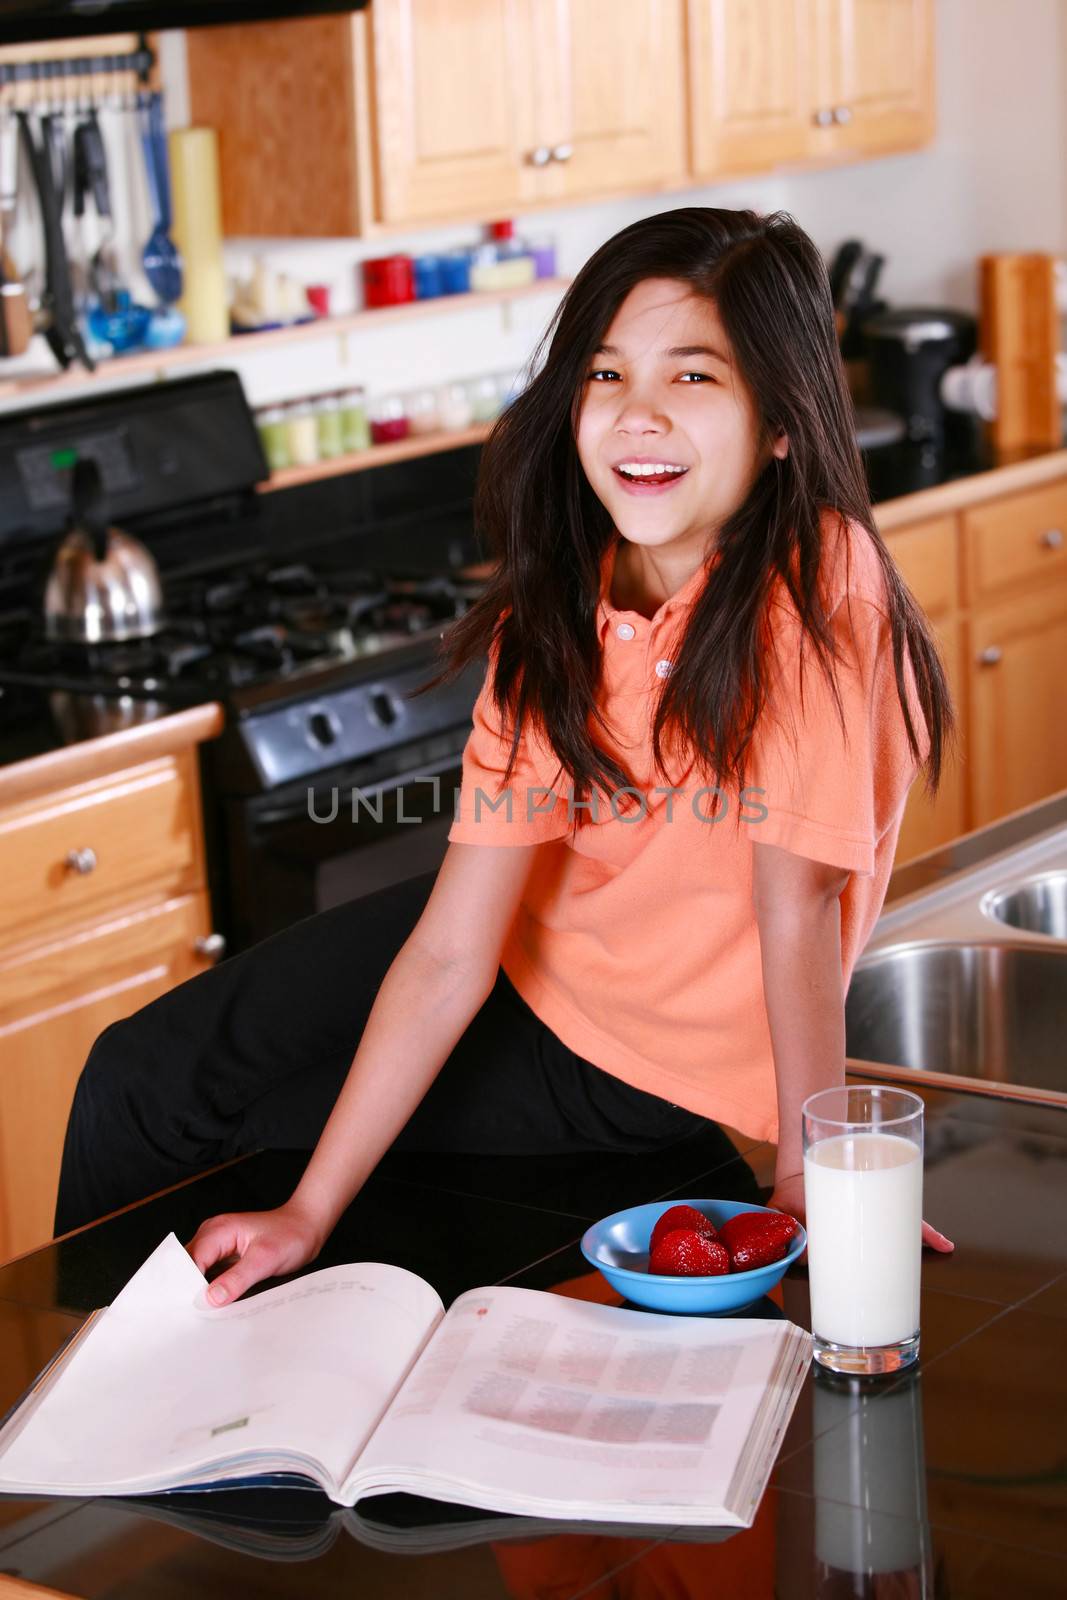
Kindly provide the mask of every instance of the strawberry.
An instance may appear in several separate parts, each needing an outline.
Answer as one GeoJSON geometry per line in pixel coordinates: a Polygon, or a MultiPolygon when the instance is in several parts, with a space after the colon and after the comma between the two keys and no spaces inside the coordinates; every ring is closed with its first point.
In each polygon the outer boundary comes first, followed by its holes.
{"type": "Polygon", "coordinates": [[[650,1255],[649,1268],[650,1273],[674,1276],[706,1276],[727,1274],[730,1269],[729,1257],[725,1248],[702,1231],[685,1228],[673,1230],[662,1237],[650,1255]]]}
{"type": "Polygon", "coordinates": [[[700,1212],[691,1206],[681,1204],[671,1206],[660,1215],[652,1230],[650,1241],[650,1252],[656,1248],[660,1240],[669,1232],[679,1229],[692,1229],[704,1233],[711,1239],[716,1238],[716,1230],[709,1220],[700,1212]]]}
{"type": "Polygon", "coordinates": [[[799,1225],[795,1219],[783,1213],[773,1212],[741,1212],[728,1219],[718,1231],[718,1237],[727,1249],[732,1271],[747,1271],[768,1265],[784,1256],[799,1225]]]}

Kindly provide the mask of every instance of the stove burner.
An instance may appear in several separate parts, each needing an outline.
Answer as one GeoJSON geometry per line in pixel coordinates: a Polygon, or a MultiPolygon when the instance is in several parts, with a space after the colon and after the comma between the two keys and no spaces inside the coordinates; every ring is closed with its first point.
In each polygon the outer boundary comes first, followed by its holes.
{"type": "Polygon", "coordinates": [[[0,677],[12,682],[34,682],[74,692],[144,696],[166,695],[172,701],[191,701],[248,685],[272,684],[301,672],[379,654],[416,640],[439,635],[448,623],[463,615],[486,585],[471,574],[421,574],[377,572],[361,567],[318,567],[305,560],[277,565],[263,563],[217,576],[187,574],[164,583],[165,621],[159,632],[150,638],[122,644],[84,645],[48,640],[38,627],[24,628],[14,651],[0,629],[0,677]]]}

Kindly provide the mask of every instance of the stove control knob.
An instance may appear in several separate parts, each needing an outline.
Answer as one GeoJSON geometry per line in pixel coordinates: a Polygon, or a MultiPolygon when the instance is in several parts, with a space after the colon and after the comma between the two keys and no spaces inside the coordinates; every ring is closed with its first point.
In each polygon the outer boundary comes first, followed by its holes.
{"type": "Polygon", "coordinates": [[[373,691],[369,698],[369,709],[372,720],[381,726],[389,726],[395,722],[397,718],[396,708],[392,700],[383,690],[373,691]]]}
{"type": "Polygon", "coordinates": [[[315,748],[325,748],[333,745],[337,740],[340,733],[340,725],[337,718],[332,712],[320,709],[310,712],[307,723],[308,739],[315,748]]]}

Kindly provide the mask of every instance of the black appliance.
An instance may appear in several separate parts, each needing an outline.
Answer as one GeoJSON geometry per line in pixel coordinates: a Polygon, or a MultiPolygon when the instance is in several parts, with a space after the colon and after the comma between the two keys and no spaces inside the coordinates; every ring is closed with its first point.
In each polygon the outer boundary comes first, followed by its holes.
{"type": "Polygon", "coordinates": [[[948,410],[940,396],[940,384],[948,368],[965,363],[977,349],[978,319],[966,312],[946,307],[899,307],[879,313],[863,321],[861,331],[869,359],[872,391],[877,403],[904,419],[907,441],[939,452],[948,446],[973,445],[977,418],[948,410]]]}
{"type": "Polygon", "coordinates": [[[369,0],[0,0],[0,38],[4,43],[99,35],[135,30],[140,31],[238,23],[363,9],[369,0]]]}
{"type": "Polygon", "coordinates": [[[216,700],[225,708],[225,731],[201,752],[213,911],[233,950],[242,948],[296,919],[440,865],[446,848],[472,709],[485,663],[419,696],[411,693],[438,670],[441,632],[483,591],[488,569],[473,533],[471,509],[477,446],[282,491],[256,492],[267,466],[237,374],[220,371],[0,419],[0,756],[134,725],[180,706],[216,700]],[[150,638],[94,645],[63,643],[45,635],[41,588],[66,514],[72,463],[90,453],[100,467],[110,518],[151,549],[162,575],[163,624],[150,638]]]}

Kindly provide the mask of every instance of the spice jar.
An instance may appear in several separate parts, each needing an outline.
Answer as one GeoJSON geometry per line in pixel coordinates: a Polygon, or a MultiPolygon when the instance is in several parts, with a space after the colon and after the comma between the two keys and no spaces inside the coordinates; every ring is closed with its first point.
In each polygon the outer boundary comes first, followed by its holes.
{"type": "Polygon", "coordinates": [[[266,459],[272,472],[284,469],[291,464],[285,412],[285,406],[277,405],[259,409],[256,413],[256,423],[266,459]]]}
{"type": "Polygon", "coordinates": [[[338,395],[333,393],[320,396],[314,407],[316,421],[318,453],[320,459],[334,459],[343,453],[343,432],[338,395]]]}
{"type": "Polygon", "coordinates": [[[316,417],[311,402],[304,400],[293,402],[286,408],[286,428],[289,447],[291,465],[312,465],[318,460],[318,442],[316,417]]]}
{"type": "Polygon", "coordinates": [[[410,302],[415,298],[414,265],[411,255],[397,254],[390,256],[365,260],[362,264],[362,273],[364,304],[368,308],[385,306],[410,302]]]}
{"type": "Polygon", "coordinates": [[[496,377],[488,376],[471,380],[467,387],[472,409],[472,419],[475,424],[494,420],[500,411],[500,401],[496,377]]]}
{"type": "Polygon", "coordinates": [[[438,394],[440,425],[445,431],[461,431],[471,426],[473,418],[473,408],[466,387],[461,383],[451,383],[441,387],[438,394]]]}
{"type": "Polygon", "coordinates": [[[441,431],[438,394],[432,388],[417,391],[406,397],[406,409],[409,420],[410,432],[414,435],[424,435],[441,431]]]}
{"type": "Polygon", "coordinates": [[[369,423],[367,415],[365,389],[361,386],[357,386],[341,394],[340,408],[343,448],[345,452],[353,452],[367,448],[371,442],[369,423]]]}
{"type": "Polygon", "coordinates": [[[390,443],[407,437],[409,430],[409,421],[402,399],[395,395],[378,398],[372,402],[369,411],[370,432],[372,443],[377,444],[390,443]]]}

